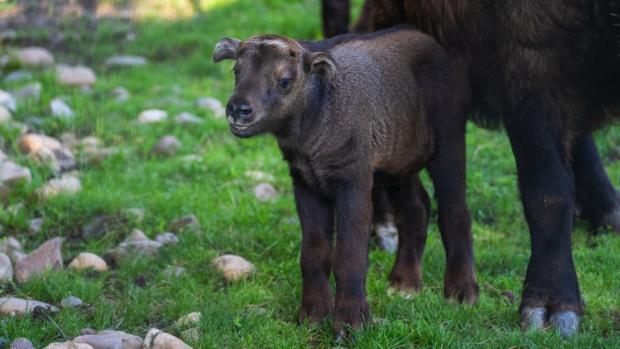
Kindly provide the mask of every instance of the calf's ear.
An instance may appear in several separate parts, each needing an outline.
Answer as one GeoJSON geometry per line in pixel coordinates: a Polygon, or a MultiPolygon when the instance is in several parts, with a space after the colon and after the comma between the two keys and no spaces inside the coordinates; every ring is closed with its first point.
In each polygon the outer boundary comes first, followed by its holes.
{"type": "Polygon", "coordinates": [[[310,59],[310,72],[322,75],[328,79],[332,78],[336,75],[337,67],[335,62],[331,56],[327,53],[323,52],[316,52],[311,54],[310,59]]]}
{"type": "Polygon", "coordinates": [[[238,46],[240,41],[236,39],[226,37],[218,41],[218,42],[215,46],[213,54],[213,59],[214,63],[216,63],[226,59],[232,59],[232,60],[236,59],[236,55],[238,46]]]}

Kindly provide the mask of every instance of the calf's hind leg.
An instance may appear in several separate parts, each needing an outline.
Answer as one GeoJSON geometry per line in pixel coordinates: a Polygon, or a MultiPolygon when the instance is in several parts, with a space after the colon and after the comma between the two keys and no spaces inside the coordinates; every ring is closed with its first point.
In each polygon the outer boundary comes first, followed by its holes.
{"type": "Polygon", "coordinates": [[[428,218],[430,209],[430,200],[417,175],[395,179],[387,188],[389,198],[394,208],[396,224],[398,229],[399,239],[396,261],[390,275],[390,285],[394,290],[407,292],[419,290],[422,286],[421,275],[421,265],[427,233],[428,218]]]}

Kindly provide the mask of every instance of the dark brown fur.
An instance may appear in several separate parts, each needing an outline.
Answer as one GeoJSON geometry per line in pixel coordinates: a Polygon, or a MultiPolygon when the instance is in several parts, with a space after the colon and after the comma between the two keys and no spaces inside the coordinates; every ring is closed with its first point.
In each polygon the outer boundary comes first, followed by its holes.
{"type": "Polygon", "coordinates": [[[576,194],[591,221],[596,224],[610,224],[620,231],[620,206],[614,189],[606,175],[589,132],[620,114],[620,0],[366,0],[360,19],[354,29],[358,31],[373,31],[401,23],[410,23],[437,39],[455,58],[466,62],[473,92],[472,105],[476,115],[488,120],[502,120],[510,138],[517,165],[522,199],[532,241],[532,253],[525,281],[522,305],[525,326],[551,321],[565,335],[573,334],[579,319],[569,313],[582,314],[583,307],[571,254],[570,240],[573,201],[576,194]],[[542,309],[542,322],[531,321],[532,308],[542,309]]]}
{"type": "Polygon", "coordinates": [[[397,259],[390,276],[391,286],[400,291],[415,291],[421,286],[421,264],[429,212],[429,199],[418,178],[418,172],[427,167],[435,187],[439,213],[439,225],[447,256],[444,295],[470,303],[477,301],[478,291],[474,270],[469,211],[465,199],[465,168],[464,137],[469,88],[464,72],[433,39],[417,31],[404,27],[367,35],[343,36],[320,42],[299,42],[272,36],[258,36],[242,42],[226,39],[219,43],[214,56],[216,61],[226,58],[236,59],[236,87],[227,107],[232,133],[245,138],[261,133],[274,133],[285,160],[289,163],[303,235],[301,259],[303,286],[300,320],[320,321],[335,308],[334,327],[340,331],[345,323],[357,328],[368,315],[365,287],[369,235],[372,221],[371,192],[375,178],[386,184],[389,199],[394,206],[400,234],[397,259]],[[328,281],[332,270],[336,280],[336,296],[334,306],[328,281]],[[337,230],[333,249],[334,226],[337,230]]]}

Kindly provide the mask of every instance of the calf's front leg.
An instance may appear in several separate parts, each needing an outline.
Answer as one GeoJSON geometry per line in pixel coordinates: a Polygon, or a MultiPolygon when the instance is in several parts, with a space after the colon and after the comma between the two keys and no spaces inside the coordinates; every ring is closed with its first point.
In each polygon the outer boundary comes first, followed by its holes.
{"type": "Polygon", "coordinates": [[[327,200],[308,188],[299,181],[295,181],[294,186],[295,198],[303,235],[302,239],[301,260],[300,260],[303,284],[301,307],[299,315],[299,322],[309,321],[314,322],[320,321],[332,312],[333,300],[328,281],[331,270],[331,265],[334,223],[332,204],[327,200]]]}
{"type": "Polygon", "coordinates": [[[360,327],[369,314],[368,304],[366,298],[365,283],[368,264],[368,241],[371,228],[372,216],[371,191],[372,187],[372,173],[368,170],[368,175],[356,178],[348,179],[338,187],[336,199],[336,207],[337,237],[336,241],[334,271],[336,282],[336,300],[335,304],[334,329],[338,335],[342,334],[346,324],[354,329],[360,327]]]}

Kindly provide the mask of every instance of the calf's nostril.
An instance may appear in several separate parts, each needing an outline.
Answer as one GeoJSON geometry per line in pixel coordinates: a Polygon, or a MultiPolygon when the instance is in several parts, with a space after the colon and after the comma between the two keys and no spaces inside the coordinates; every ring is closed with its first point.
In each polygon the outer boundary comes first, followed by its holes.
{"type": "Polygon", "coordinates": [[[239,105],[238,108],[238,113],[240,117],[246,117],[253,113],[253,109],[248,105],[239,105]]]}

